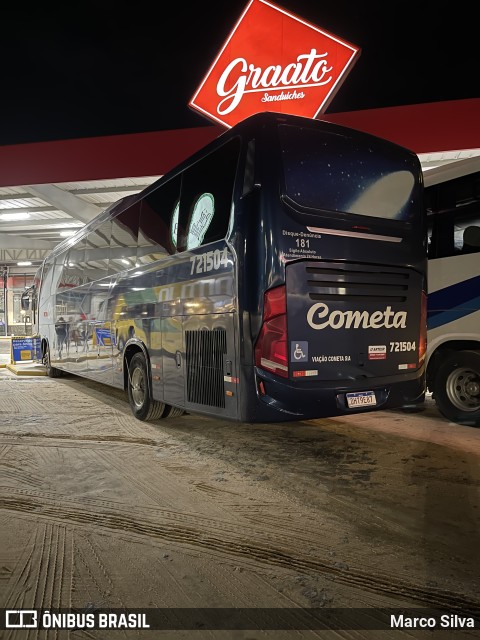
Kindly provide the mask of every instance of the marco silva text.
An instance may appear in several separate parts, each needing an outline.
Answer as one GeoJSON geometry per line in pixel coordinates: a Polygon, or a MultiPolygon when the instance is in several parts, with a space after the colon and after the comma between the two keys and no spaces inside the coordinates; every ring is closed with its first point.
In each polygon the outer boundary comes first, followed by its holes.
{"type": "Polygon", "coordinates": [[[478,618],[456,614],[449,614],[422,616],[410,616],[402,614],[390,614],[390,628],[407,629],[437,629],[441,628],[446,629],[475,629],[480,628],[480,624],[478,618]]]}

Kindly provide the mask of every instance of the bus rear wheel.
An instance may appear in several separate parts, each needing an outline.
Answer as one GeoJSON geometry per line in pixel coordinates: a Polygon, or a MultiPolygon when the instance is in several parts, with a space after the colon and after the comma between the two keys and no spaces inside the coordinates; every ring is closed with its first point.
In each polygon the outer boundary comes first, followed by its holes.
{"type": "Polygon", "coordinates": [[[436,375],[433,392],[436,403],[441,413],[448,419],[457,423],[480,428],[480,351],[460,351],[451,354],[445,358],[439,367],[436,375]]]}
{"type": "Polygon", "coordinates": [[[151,397],[151,387],[146,360],[142,353],[136,353],[132,358],[129,366],[128,385],[128,394],[130,406],[133,414],[137,419],[144,421],[158,419],[162,417],[165,409],[165,404],[155,400],[151,397]]]}

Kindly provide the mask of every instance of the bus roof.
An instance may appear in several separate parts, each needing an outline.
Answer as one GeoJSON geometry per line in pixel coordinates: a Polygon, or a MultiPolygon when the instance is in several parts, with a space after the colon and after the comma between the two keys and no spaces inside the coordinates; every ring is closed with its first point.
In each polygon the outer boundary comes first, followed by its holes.
{"type": "Polygon", "coordinates": [[[427,187],[460,177],[476,172],[480,170],[480,156],[475,156],[455,161],[430,169],[424,171],[424,186],[427,187]]]}

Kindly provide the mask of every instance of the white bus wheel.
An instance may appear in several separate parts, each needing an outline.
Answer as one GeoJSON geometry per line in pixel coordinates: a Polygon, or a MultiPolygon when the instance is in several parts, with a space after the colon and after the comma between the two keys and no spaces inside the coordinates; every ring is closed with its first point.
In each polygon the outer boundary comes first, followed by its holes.
{"type": "Polygon", "coordinates": [[[441,413],[448,419],[458,423],[476,427],[480,427],[480,351],[458,351],[447,356],[439,366],[435,377],[434,390],[435,401],[441,413]]]}

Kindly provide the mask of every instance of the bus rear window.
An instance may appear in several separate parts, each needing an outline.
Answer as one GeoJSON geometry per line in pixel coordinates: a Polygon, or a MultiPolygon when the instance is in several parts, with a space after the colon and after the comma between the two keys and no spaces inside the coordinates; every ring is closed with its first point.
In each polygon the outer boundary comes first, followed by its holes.
{"type": "Polygon", "coordinates": [[[411,203],[415,186],[415,176],[418,172],[416,156],[412,153],[410,157],[404,155],[398,156],[398,151],[392,146],[391,153],[386,153],[391,143],[378,139],[364,144],[362,140],[350,138],[344,135],[289,125],[279,125],[285,184],[285,195],[299,206],[321,211],[326,210],[407,222],[412,219],[411,203]]]}

